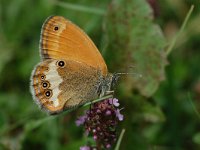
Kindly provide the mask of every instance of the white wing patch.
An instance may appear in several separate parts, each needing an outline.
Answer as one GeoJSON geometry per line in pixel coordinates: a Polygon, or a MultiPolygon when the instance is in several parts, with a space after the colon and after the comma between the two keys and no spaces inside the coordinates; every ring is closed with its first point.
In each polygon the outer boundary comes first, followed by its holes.
{"type": "Polygon", "coordinates": [[[59,88],[59,86],[63,81],[63,80],[59,74],[58,74],[57,70],[57,66],[55,61],[52,61],[49,65],[49,69],[46,73],[45,76],[46,74],[46,79],[50,84],[51,85],[49,89],[53,90],[52,91],[52,97],[49,99],[53,101],[53,104],[56,108],[59,104],[59,102],[58,97],[61,91],[59,88]]]}

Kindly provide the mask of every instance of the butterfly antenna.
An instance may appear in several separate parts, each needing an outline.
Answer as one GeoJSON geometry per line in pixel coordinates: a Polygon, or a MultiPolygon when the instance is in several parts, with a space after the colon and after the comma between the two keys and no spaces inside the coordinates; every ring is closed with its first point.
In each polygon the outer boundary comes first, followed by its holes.
{"type": "Polygon", "coordinates": [[[115,73],[120,76],[123,75],[135,75],[140,78],[143,77],[142,74],[134,73],[129,73],[121,72],[117,72],[119,73],[115,73]]]}

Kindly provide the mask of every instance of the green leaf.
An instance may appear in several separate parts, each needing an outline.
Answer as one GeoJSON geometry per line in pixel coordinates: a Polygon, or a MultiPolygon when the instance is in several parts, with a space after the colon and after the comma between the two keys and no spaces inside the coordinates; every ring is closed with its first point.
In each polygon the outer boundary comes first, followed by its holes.
{"type": "Polygon", "coordinates": [[[136,89],[143,95],[148,97],[152,95],[157,89],[160,83],[165,77],[164,73],[164,69],[167,63],[166,56],[164,49],[165,45],[166,45],[164,36],[159,26],[153,22],[153,14],[151,8],[145,0],[136,0],[132,1],[128,0],[120,1],[122,0],[114,0],[110,5],[106,19],[106,33],[105,38],[108,43],[106,49],[104,49],[103,53],[106,59],[108,66],[114,70],[110,71],[118,71],[125,69],[132,66],[137,67],[135,73],[141,74],[144,77],[140,78],[136,77],[128,79],[128,83],[127,87],[131,90],[136,89]]]}

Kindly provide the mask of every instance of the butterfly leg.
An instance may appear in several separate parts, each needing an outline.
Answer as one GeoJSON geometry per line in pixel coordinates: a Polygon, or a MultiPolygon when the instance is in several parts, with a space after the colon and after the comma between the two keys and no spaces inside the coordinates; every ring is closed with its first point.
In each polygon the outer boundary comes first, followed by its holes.
{"type": "Polygon", "coordinates": [[[112,95],[112,99],[113,98],[114,92],[114,90],[110,90],[112,91],[107,91],[106,90],[105,95],[112,95]]]}

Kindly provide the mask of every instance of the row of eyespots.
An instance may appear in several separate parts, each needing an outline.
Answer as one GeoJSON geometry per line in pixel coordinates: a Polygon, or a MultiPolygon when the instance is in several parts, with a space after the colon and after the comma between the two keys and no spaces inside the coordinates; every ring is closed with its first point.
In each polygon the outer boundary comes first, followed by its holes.
{"type": "MultiPolygon", "coordinates": [[[[46,97],[49,98],[52,96],[52,90],[48,89],[50,87],[50,83],[44,79],[47,77],[43,74],[41,76],[41,80],[43,81],[42,84],[43,89],[46,89],[45,94],[46,97]]],[[[62,68],[63,67],[65,66],[65,62],[61,60],[62,61],[58,61],[57,64],[58,66],[62,68]]]]}
{"type": "Polygon", "coordinates": [[[52,90],[51,90],[47,88],[50,87],[50,83],[44,79],[47,77],[45,75],[41,75],[41,80],[43,81],[42,84],[43,89],[46,89],[48,90],[45,90],[45,95],[48,99],[49,98],[52,96],[52,90]]]}

